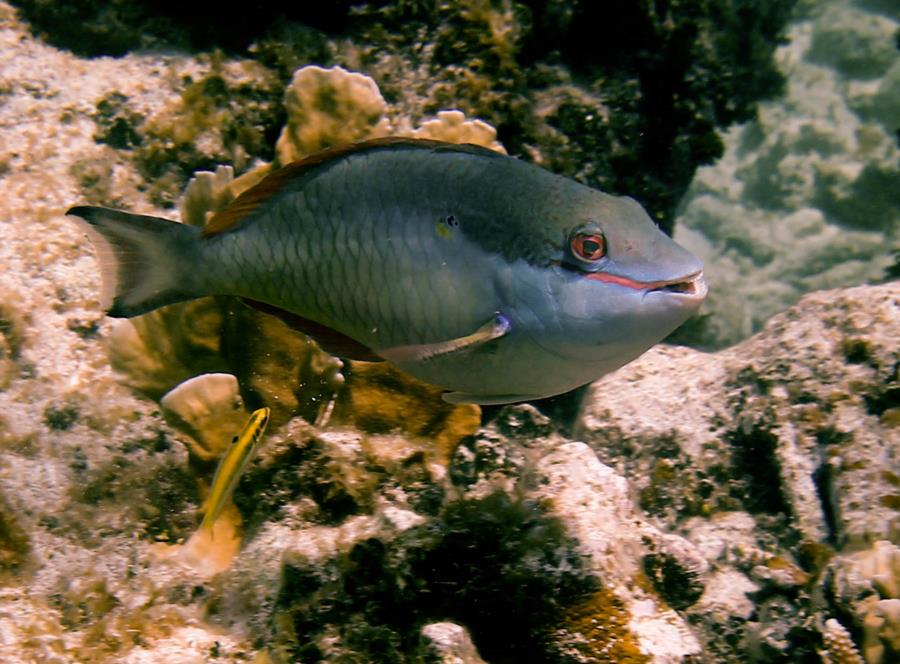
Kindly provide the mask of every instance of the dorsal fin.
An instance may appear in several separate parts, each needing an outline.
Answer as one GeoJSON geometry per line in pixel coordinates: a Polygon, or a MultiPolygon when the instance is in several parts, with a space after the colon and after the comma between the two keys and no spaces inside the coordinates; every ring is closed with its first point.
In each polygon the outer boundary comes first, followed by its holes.
{"type": "Polygon", "coordinates": [[[441,151],[451,151],[485,155],[502,156],[486,148],[471,144],[455,144],[427,139],[417,139],[405,137],[383,137],[326,149],[301,160],[293,162],[269,174],[259,182],[236,197],[227,207],[213,215],[203,229],[202,233],[203,237],[214,236],[234,228],[239,222],[261,206],[287,184],[318,166],[353,153],[392,146],[402,146],[441,151]]]}
{"type": "Polygon", "coordinates": [[[363,344],[339,332],[322,324],[277,307],[258,301],[242,298],[243,302],[255,309],[280,319],[290,328],[302,333],[316,341],[322,349],[331,354],[347,359],[374,362],[380,362],[385,360],[363,344]]]}

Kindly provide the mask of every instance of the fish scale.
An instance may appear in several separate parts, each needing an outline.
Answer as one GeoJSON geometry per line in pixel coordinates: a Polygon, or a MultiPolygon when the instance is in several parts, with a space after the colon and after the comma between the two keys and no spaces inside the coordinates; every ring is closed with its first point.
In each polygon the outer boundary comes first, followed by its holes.
{"type": "Polygon", "coordinates": [[[382,357],[421,379],[452,391],[444,397],[456,402],[505,403],[559,394],[599,377],[638,356],[695,312],[706,294],[700,261],[663,234],[634,200],[607,195],[518,160],[474,146],[457,146],[426,140],[382,139],[326,152],[270,174],[212,218],[203,233],[165,220],[92,207],[73,207],[99,248],[110,315],[132,316],[169,303],[209,294],[236,295],[291,314],[293,323],[343,352],[382,357]]]}

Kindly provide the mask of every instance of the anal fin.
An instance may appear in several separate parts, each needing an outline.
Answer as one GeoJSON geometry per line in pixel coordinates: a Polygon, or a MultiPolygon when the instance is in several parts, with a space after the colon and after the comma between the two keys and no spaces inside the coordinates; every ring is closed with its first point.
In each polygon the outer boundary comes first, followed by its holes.
{"type": "Polygon", "coordinates": [[[462,337],[436,343],[400,346],[377,351],[378,355],[392,362],[413,362],[430,360],[450,354],[473,349],[482,346],[488,342],[505,336],[511,329],[511,325],[508,319],[498,311],[489,321],[470,334],[462,337]]]}

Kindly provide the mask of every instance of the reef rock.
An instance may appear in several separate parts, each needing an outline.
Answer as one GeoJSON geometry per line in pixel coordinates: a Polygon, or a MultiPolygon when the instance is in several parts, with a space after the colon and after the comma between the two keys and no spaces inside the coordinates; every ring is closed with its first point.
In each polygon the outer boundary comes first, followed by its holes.
{"type": "Polygon", "coordinates": [[[478,654],[467,631],[464,627],[448,622],[439,622],[427,625],[422,628],[422,637],[428,641],[439,664],[486,664],[478,654]]]}
{"type": "Polygon", "coordinates": [[[797,306],[772,318],[761,333],[736,347],[710,355],[684,348],[657,346],[631,365],[591,385],[574,435],[590,443],[603,461],[633,476],[643,509],[674,524],[681,518],[739,509],[767,520],[788,521],[799,537],[812,541],[834,540],[840,547],[862,547],[876,540],[900,538],[896,460],[900,454],[900,432],[897,427],[898,388],[897,373],[900,354],[900,283],[816,293],[805,297],[797,306]]]}
{"type": "MultiPolygon", "coordinates": [[[[805,296],[796,306],[772,318],[759,334],[732,348],[713,354],[663,345],[590,387],[573,434],[590,445],[602,462],[629,479],[641,508],[671,531],[681,531],[714,570],[701,599],[686,610],[704,634],[705,647],[723,661],[736,661],[714,634],[730,634],[760,659],[812,652],[819,634],[798,628],[817,609],[796,592],[828,582],[823,570],[834,553],[838,562],[879,540],[900,541],[900,496],[897,463],[900,453],[898,368],[900,364],[900,282],[877,286],[821,292],[805,296]]],[[[875,547],[883,553],[870,582],[859,582],[873,600],[863,606],[840,599],[833,608],[855,616],[857,629],[876,621],[874,601],[889,599],[896,574],[882,544],[875,547]]],[[[890,624],[889,607],[878,605],[879,624],[890,624]]],[[[860,597],[858,592],[846,591],[830,595],[860,597]]]]}

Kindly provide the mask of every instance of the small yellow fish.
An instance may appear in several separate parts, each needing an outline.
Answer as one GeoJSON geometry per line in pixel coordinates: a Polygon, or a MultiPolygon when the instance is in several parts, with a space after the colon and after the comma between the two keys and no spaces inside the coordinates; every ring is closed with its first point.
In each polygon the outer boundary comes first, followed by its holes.
{"type": "Polygon", "coordinates": [[[205,514],[199,529],[212,535],[213,526],[233,491],[240,477],[251,460],[264,433],[269,419],[270,409],[265,407],[253,412],[247,423],[238,435],[234,437],[231,445],[217,468],[206,503],[205,514]]]}

